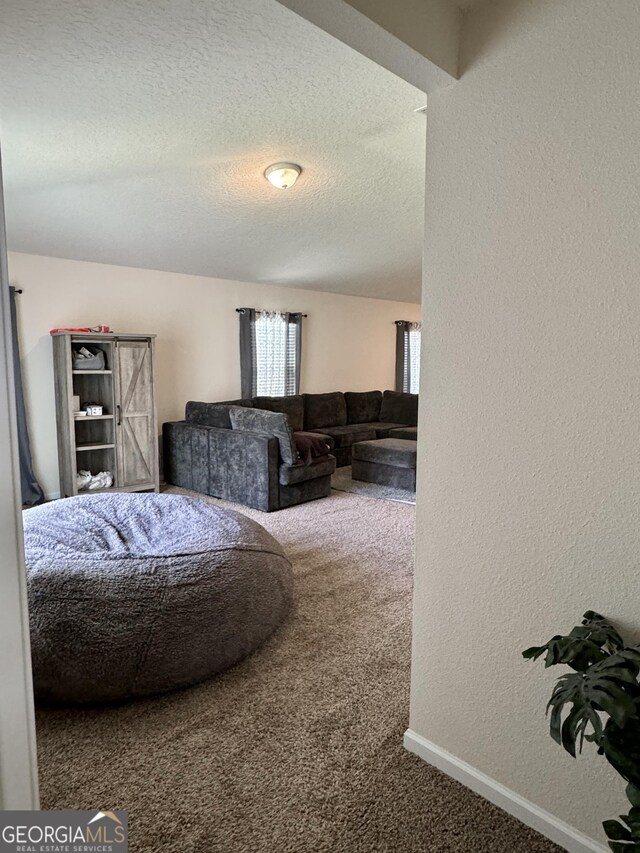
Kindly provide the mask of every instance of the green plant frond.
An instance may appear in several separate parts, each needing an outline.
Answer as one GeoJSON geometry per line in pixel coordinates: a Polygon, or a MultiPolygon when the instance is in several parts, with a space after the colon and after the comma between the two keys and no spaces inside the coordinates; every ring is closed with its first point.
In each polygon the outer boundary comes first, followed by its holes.
{"type": "Polygon", "coordinates": [[[620,816],[622,823],[615,820],[608,820],[603,822],[603,827],[609,841],[609,846],[612,851],[621,851],[621,853],[640,853],[640,834],[635,825],[635,819],[631,814],[626,816],[620,816]]]}
{"type": "Polygon", "coordinates": [[[620,650],[611,658],[622,659],[626,662],[626,664],[635,668],[636,676],[640,673],[640,645],[629,647],[620,650]]]}
{"type": "Polygon", "coordinates": [[[634,649],[630,649],[617,652],[607,657],[603,660],[593,665],[593,669],[604,674],[611,670],[615,670],[617,679],[626,681],[632,684],[638,684],[637,680],[640,669],[640,654],[634,649]]]}
{"type": "Polygon", "coordinates": [[[636,705],[634,699],[625,689],[628,685],[627,674],[624,669],[609,668],[602,672],[594,665],[587,673],[569,673],[561,677],[555,687],[547,707],[547,713],[551,709],[550,722],[550,733],[553,739],[575,758],[577,741],[581,752],[585,736],[599,744],[603,733],[600,712],[608,714],[621,729],[636,715],[636,705]],[[571,708],[563,723],[563,713],[570,704],[571,708]]]}
{"type": "Polygon", "coordinates": [[[628,720],[634,716],[635,710],[635,704],[632,698],[621,689],[608,681],[604,684],[600,682],[588,689],[588,701],[608,714],[620,728],[624,728],[628,720]]]}
{"type": "MultiPolygon", "coordinates": [[[[636,716],[622,728],[617,725],[611,720],[607,722],[600,744],[603,753],[609,762],[633,789],[640,791],[640,719],[636,716]]],[[[632,805],[636,805],[629,795],[629,785],[626,791],[632,805]]]]}
{"type": "Polygon", "coordinates": [[[531,647],[523,651],[522,654],[523,658],[535,660],[547,651],[547,645],[537,647],[531,647]]]}
{"type": "Polygon", "coordinates": [[[586,611],[583,616],[582,627],[589,631],[590,640],[604,647],[610,654],[625,647],[625,643],[621,636],[609,621],[603,616],[593,611],[586,611]]]}
{"type": "Polygon", "coordinates": [[[632,833],[638,834],[640,839],[640,808],[633,806],[627,816],[620,816],[624,823],[628,826],[632,833]]]}
{"type": "Polygon", "coordinates": [[[591,640],[578,637],[556,635],[543,646],[530,648],[522,652],[523,658],[535,660],[546,653],[545,662],[545,667],[561,664],[566,664],[577,671],[586,671],[592,664],[608,659],[608,653],[591,640]]]}
{"type": "Polygon", "coordinates": [[[634,841],[631,831],[617,820],[608,820],[603,822],[603,826],[608,839],[615,841],[634,841]]]}

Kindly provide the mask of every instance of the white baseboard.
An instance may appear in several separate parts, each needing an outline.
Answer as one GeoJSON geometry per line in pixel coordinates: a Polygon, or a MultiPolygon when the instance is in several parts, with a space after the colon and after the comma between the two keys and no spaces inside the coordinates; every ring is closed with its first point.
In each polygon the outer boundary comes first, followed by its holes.
{"type": "Polygon", "coordinates": [[[581,833],[561,820],[492,779],[480,771],[424,738],[408,728],[404,736],[404,744],[405,748],[480,795],[571,853],[608,853],[607,849],[598,842],[581,833]]]}

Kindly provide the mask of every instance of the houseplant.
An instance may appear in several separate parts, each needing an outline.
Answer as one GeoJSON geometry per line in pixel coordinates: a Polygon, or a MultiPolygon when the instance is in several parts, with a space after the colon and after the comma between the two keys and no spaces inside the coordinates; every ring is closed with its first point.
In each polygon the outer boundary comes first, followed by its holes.
{"type": "Polygon", "coordinates": [[[617,853],[640,853],[640,645],[628,646],[613,626],[600,614],[588,610],[581,623],[567,635],[555,635],[543,646],[529,648],[522,653],[524,658],[535,660],[545,655],[545,667],[566,664],[574,671],[560,676],[547,706],[550,717],[550,733],[553,739],[575,758],[576,751],[581,752],[585,740],[594,744],[626,782],[626,793],[631,805],[629,813],[618,820],[605,820],[603,824],[611,850],[617,853]]]}

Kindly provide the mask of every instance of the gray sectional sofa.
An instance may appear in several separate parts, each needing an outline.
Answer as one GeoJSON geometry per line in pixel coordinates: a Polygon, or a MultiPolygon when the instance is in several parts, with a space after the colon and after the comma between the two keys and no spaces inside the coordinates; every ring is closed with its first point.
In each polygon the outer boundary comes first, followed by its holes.
{"type": "Polygon", "coordinates": [[[388,437],[392,430],[411,428],[417,425],[418,396],[394,391],[337,392],[279,397],[258,397],[218,403],[187,402],[184,421],[165,423],[163,427],[165,481],[169,483],[264,510],[271,511],[329,495],[331,487],[331,475],[337,466],[351,465],[351,446],[358,442],[388,437]],[[323,435],[326,452],[306,463],[299,461],[296,446],[296,433],[323,435]]]}

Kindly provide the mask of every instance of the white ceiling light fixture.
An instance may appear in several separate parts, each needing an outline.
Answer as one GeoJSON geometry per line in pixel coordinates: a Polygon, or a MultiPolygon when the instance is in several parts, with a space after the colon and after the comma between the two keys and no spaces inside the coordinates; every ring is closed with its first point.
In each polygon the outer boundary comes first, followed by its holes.
{"type": "Polygon", "coordinates": [[[291,187],[295,183],[302,171],[301,167],[295,164],[283,162],[274,164],[268,167],[264,173],[266,179],[275,187],[279,189],[286,189],[291,187]]]}

